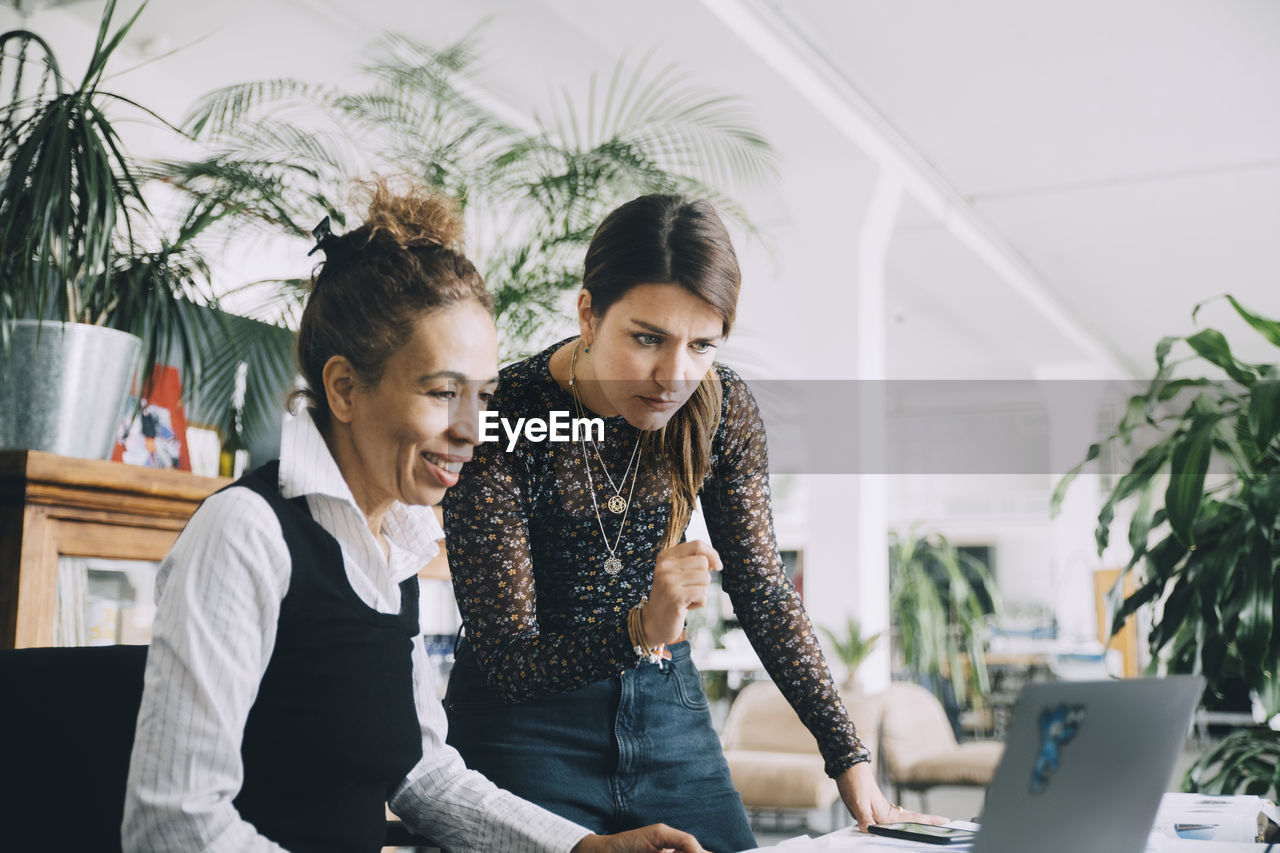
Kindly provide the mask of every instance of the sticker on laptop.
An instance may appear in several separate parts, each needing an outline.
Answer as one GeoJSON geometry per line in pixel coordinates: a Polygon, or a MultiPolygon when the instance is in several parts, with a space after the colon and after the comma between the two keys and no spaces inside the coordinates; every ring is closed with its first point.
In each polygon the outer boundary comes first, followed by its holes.
{"type": "Polygon", "coordinates": [[[1030,786],[1031,793],[1036,794],[1042,793],[1047,787],[1052,776],[1057,772],[1060,762],[1062,748],[1074,738],[1085,716],[1085,707],[1081,705],[1072,705],[1061,704],[1054,708],[1044,708],[1040,714],[1041,746],[1033,768],[1030,786]]]}

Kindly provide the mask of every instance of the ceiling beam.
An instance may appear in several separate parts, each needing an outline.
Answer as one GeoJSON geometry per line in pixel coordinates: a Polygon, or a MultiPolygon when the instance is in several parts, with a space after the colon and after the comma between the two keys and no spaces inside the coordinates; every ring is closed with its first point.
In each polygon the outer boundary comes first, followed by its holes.
{"type": "Polygon", "coordinates": [[[1037,271],[992,228],[925,158],[849,83],[815,47],[800,36],[793,27],[758,0],[701,0],[702,4],[829,121],[885,171],[897,175],[905,191],[936,218],[954,238],[976,255],[1009,289],[1079,350],[1081,357],[1117,375],[1130,375],[1115,355],[1058,303],[1037,271]]]}

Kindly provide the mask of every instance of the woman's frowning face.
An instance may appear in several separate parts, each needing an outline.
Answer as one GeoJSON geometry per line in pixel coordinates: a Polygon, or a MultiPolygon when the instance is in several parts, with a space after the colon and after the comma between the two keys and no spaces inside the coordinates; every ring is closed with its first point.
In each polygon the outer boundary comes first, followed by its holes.
{"type": "Polygon", "coordinates": [[[676,283],[650,283],[633,286],[600,317],[589,311],[590,295],[582,292],[579,316],[584,340],[590,342],[590,372],[602,396],[595,398],[603,416],[622,415],[632,426],[646,430],[661,429],[688,400],[712,366],[717,348],[724,340],[724,320],[710,303],[676,283]]]}

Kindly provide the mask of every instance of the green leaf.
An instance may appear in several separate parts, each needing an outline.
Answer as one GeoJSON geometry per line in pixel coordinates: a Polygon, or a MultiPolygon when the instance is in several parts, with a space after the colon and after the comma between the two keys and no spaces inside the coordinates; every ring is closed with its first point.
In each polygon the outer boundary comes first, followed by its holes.
{"type": "Polygon", "coordinates": [[[1125,412],[1116,429],[1116,435],[1127,444],[1131,439],[1134,429],[1144,423],[1150,423],[1148,394],[1138,394],[1130,397],[1127,403],[1125,412]]]}
{"type": "Polygon", "coordinates": [[[1273,678],[1258,691],[1265,713],[1268,719],[1280,713],[1280,679],[1273,678]]]}
{"type": "Polygon", "coordinates": [[[1172,640],[1177,632],[1183,625],[1194,600],[1195,586],[1184,577],[1176,580],[1171,591],[1162,606],[1159,620],[1154,623],[1148,640],[1153,653],[1172,640]]]}
{"type": "Polygon", "coordinates": [[[1203,495],[1204,482],[1211,454],[1213,433],[1217,423],[1216,418],[1197,426],[1173,448],[1171,456],[1171,474],[1165,497],[1165,504],[1170,525],[1175,535],[1188,546],[1194,547],[1193,527],[1203,495]]]}
{"type": "Polygon", "coordinates": [[[1250,390],[1250,399],[1248,409],[1248,425],[1259,453],[1264,455],[1280,430],[1280,381],[1271,380],[1256,383],[1250,390]]]}
{"type": "Polygon", "coordinates": [[[1269,656],[1275,614],[1273,604],[1273,581],[1275,565],[1267,532],[1256,528],[1248,539],[1248,547],[1239,560],[1238,568],[1244,575],[1244,595],[1240,603],[1240,620],[1236,641],[1246,668],[1245,681],[1252,689],[1260,688],[1275,677],[1275,663],[1269,656]]]}
{"type": "Polygon", "coordinates": [[[1257,529],[1273,537],[1280,537],[1280,532],[1275,529],[1278,515],[1280,515],[1280,467],[1261,476],[1247,479],[1242,485],[1240,495],[1257,529]]]}
{"type": "Polygon", "coordinates": [[[1122,595],[1124,574],[1121,574],[1112,590],[1108,592],[1108,608],[1113,613],[1110,624],[1110,635],[1113,636],[1122,630],[1127,619],[1141,607],[1151,602],[1163,591],[1164,581],[1158,578],[1149,580],[1122,601],[1119,607],[1111,607],[1111,591],[1122,595]]]}
{"type": "Polygon", "coordinates": [[[1201,378],[1183,378],[1161,383],[1156,399],[1161,403],[1166,403],[1188,388],[1202,388],[1213,384],[1212,380],[1201,378]]]}
{"type": "Polygon", "coordinates": [[[1149,482],[1140,489],[1139,500],[1130,523],[1128,538],[1133,554],[1129,566],[1135,565],[1147,551],[1148,541],[1154,518],[1153,505],[1154,483],[1149,482]]]}
{"type": "Polygon", "coordinates": [[[1276,346],[1280,346],[1280,322],[1262,317],[1247,310],[1231,295],[1227,293],[1226,298],[1239,315],[1251,326],[1258,331],[1271,343],[1276,346]]]}
{"type": "Polygon", "coordinates": [[[1095,535],[1097,550],[1100,556],[1106,549],[1109,542],[1111,521],[1114,519],[1115,506],[1148,485],[1152,478],[1156,476],[1168,460],[1172,449],[1179,436],[1173,435],[1166,438],[1149,449],[1135,462],[1131,470],[1119,480],[1100,510],[1095,535]]]}
{"type": "Polygon", "coordinates": [[[1186,338],[1187,343],[1202,357],[1221,368],[1233,379],[1245,385],[1251,385],[1257,378],[1251,367],[1235,359],[1225,338],[1221,333],[1213,329],[1204,329],[1186,338]]]}
{"type": "Polygon", "coordinates": [[[1085,459],[1068,471],[1057,483],[1052,494],[1050,504],[1050,517],[1056,517],[1059,512],[1067,490],[1085,466],[1097,458],[1101,449],[1101,443],[1095,443],[1090,446],[1086,454],[1085,459]]]}
{"type": "Polygon", "coordinates": [[[295,335],[288,329],[238,316],[213,313],[202,320],[210,328],[206,344],[198,358],[207,368],[190,411],[191,419],[225,428],[231,423],[233,398],[239,363],[246,362],[243,426],[246,439],[252,442],[269,428],[277,427],[288,394],[296,377],[294,354],[295,335]]]}
{"type": "Polygon", "coordinates": [[[1215,632],[1212,636],[1205,637],[1200,644],[1200,651],[1201,673],[1223,673],[1224,665],[1228,651],[1228,645],[1219,633],[1215,632]]]}

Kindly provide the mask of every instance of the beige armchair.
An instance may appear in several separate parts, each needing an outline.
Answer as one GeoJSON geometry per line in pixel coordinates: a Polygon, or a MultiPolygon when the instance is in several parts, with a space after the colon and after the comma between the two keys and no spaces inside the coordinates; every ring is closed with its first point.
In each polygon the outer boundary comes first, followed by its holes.
{"type": "Polygon", "coordinates": [[[943,706],[931,692],[915,683],[894,683],[880,697],[882,705],[879,751],[889,779],[896,788],[896,797],[900,802],[904,789],[919,793],[921,800],[921,810],[927,811],[926,792],[932,787],[946,785],[989,786],[1002,753],[1004,744],[990,741],[957,742],[943,706]]]}
{"type": "MultiPolygon", "coordinates": [[[[755,682],[742,689],[730,710],[722,737],[724,752],[734,784],[748,809],[791,810],[832,809],[833,823],[843,823],[843,810],[834,781],[827,777],[816,742],[773,682],[755,682]]],[[[880,725],[881,706],[877,697],[866,697],[850,694],[843,697],[855,725],[875,754],[874,734],[880,725]]]]}

